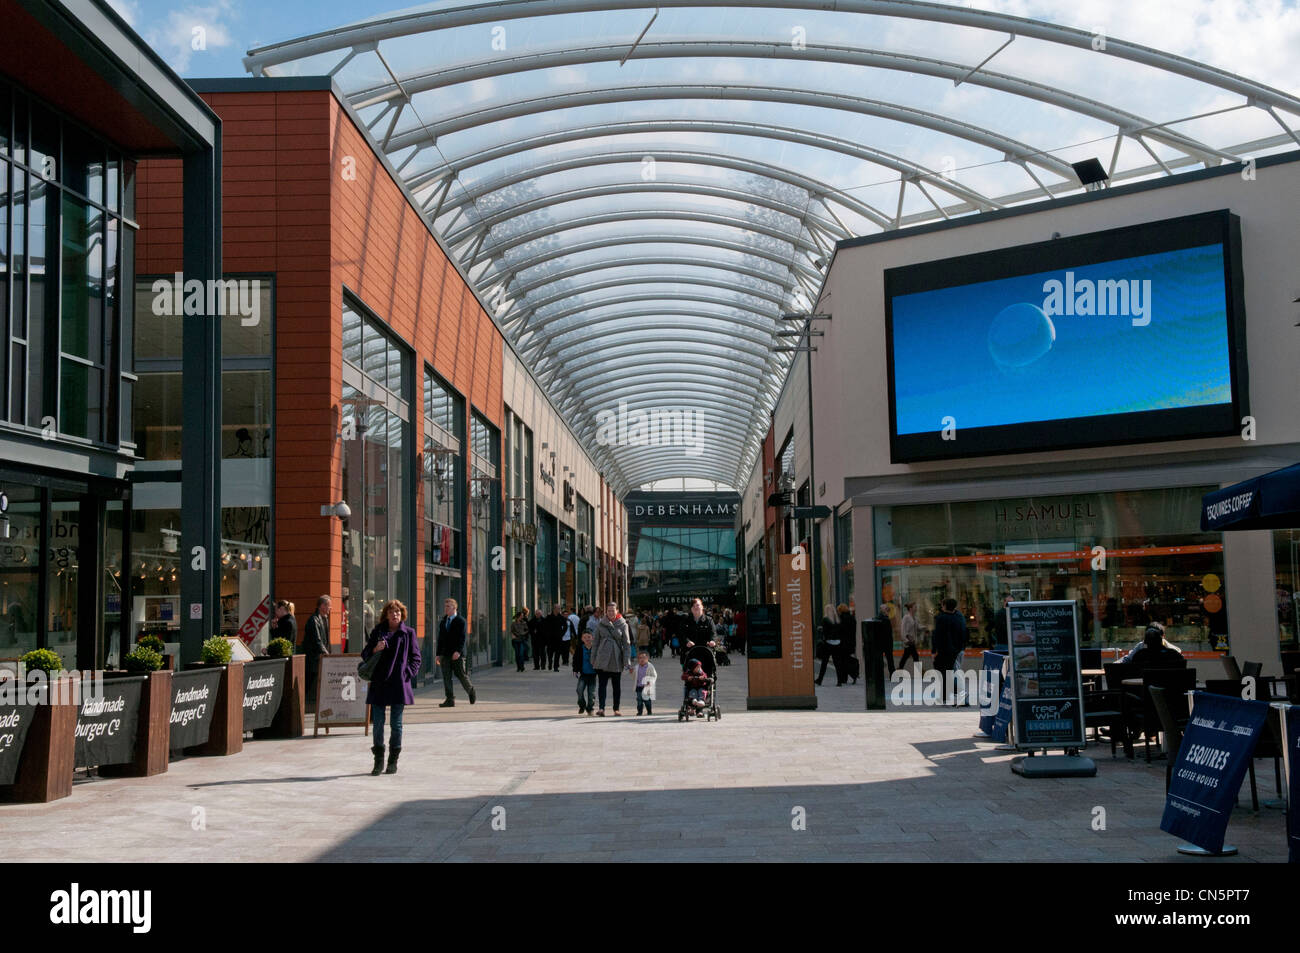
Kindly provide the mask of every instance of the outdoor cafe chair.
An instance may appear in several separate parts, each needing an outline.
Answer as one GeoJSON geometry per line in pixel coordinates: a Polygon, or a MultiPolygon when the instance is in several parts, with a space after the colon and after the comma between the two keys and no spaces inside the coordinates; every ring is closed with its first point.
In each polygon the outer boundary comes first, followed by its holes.
{"type": "Polygon", "coordinates": [[[1126,756],[1131,760],[1133,756],[1131,743],[1127,731],[1127,695],[1121,690],[1088,691],[1083,695],[1085,728],[1091,727],[1094,732],[1094,740],[1100,741],[1098,729],[1102,727],[1107,728],[1113,760],[1115,758],[1117,741],[1123,744],[1126,756]]]}
{"type": "Polygon", "coordinates": [[[1186,694],[1175,692],[1171,694],[1171,690],[1159,685],[1151,685],[1147,689],[1165,738],[1166,750],[1169,754],[1166,760],[1166,793],[1171,785],[1172,771],[1177,752],[1182,748],[1183,728],[1188,719],[1186,694]]]}
{"type": "Polygon", "coordinates": [[[1235,658],[1231,655],[1226,655],[1222,657],[1222,662],[1224,667],[1226,678],[1240,682],[1243,674],[1235,658]]]}
{"type": "MultiPolygon", "coordinates": [[[[1189,668],[1148,668],[1143,671],[1142,711],[1141,726],[1147,763],[1151,761],[1150,740],[1151,734],[1159,734],[1163,729],[1151,697],[1150,688],[1154,686],[1165,688],[1172,692],[1186,693],[1196,688],[1196,670],[1189,668]]],[[[1165,753],[1169,756],[1170,748],[1166,739],[1165,753]]],[[[1171,749],[1176,753],[1177,748],[1171,749]]]]}

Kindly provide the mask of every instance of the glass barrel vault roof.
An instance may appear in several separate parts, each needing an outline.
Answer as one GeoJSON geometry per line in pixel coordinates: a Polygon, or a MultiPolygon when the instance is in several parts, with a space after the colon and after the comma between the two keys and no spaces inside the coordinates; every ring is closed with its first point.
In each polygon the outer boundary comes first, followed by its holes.
{"type": "Polygon", "coordinates": [[[781,312],[813,310],[827,258],[840,239],[1081,191],[1070,163],[1097,156],[1115,183],[1162,176],[1300,147],[1300,97],[1158,49],[1066,26],[952,5],[884,0],[671,0],[653,7],[617,0],[501,0],[475,4],[434,4],[251,50],[244,63],[254,75],[330,75],[501,327],[619,492],[665,477],[693,477],[744,486],[792,357],[774,350],[781,312]],[[695,412],[703,425],[703,448],[597,444],[598,413],[626,409],[695,412]]]}

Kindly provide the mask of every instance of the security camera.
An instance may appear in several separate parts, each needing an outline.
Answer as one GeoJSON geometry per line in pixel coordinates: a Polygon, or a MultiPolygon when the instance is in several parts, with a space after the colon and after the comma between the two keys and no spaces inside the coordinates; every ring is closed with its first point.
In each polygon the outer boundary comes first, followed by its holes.
{"type": "Polygon", "coordinates": [[[332,516],[340,520],[345,521],[349,519],[351,515],[351,510],[346,502],[340,501],[332,505],[321,505],[321,516],[332,516]]]}

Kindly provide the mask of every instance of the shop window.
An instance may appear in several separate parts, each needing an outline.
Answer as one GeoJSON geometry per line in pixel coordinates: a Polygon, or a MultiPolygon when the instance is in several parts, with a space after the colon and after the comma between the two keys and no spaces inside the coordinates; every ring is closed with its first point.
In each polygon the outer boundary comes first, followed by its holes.
{"type": "Polygon", "coordinates": [[[905,602],[916,599],[921,628],[930,628],[943,598],[955,598],[967,620],[974,646],[991,644],[1002,599],[1028,600],[1071,599],[1079,603],[1083,646],[1132,648],[1150,620],[1166,624],[1168,640],[1187,652],[1229,649],[1225,604],[1222,537],[1199,531],[1200,499],[1210,486],[1041,498],[1016,498],[874,509],[877,582],[883,601],[893,603],[900,615],[905,602]],[[1095,545],[1105,549],[1105,568],[1093,565],[1095,545]]]}

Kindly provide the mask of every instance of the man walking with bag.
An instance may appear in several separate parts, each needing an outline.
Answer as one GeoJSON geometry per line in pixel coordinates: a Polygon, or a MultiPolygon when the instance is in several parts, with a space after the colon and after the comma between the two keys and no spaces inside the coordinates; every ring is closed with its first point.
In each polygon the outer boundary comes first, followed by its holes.
{"type": "Polygon", "coordinates": [[[448,597],[444,603],[444,615],[439,623],[436,650],[442,674],[446,697],[439,707],[453,707],[455,703],[451,678],[454,673],[468,694],[471,705],[476,703],[476,692],[465,671],[464,654],[466,643],[466,629],[465,620],[457,614],[457,601],[448,597]]]}

